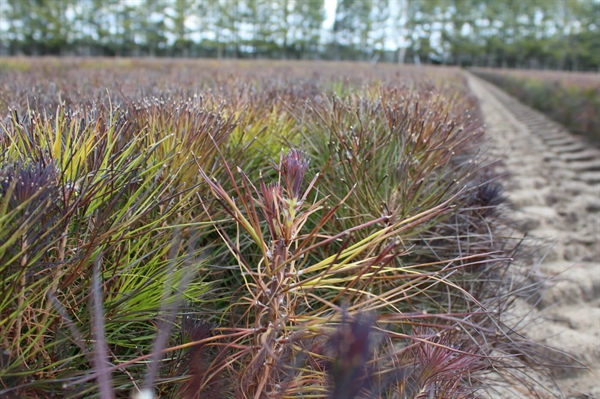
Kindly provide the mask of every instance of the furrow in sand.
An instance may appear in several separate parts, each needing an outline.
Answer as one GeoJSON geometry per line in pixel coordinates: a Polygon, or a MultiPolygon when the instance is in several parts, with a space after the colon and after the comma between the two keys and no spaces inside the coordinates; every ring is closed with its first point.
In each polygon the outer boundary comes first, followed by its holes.
{"type": "Polygon", "coordinates": [[[579,152],[564,154],[560,154],[560,158],[566,161],[590,160],[600,160],[600,151],[596,150],[586,149],[579,152]]]}
{"type": "MultiPolygon", "coordinates": [[[[467,73],[472,92],[479,98],[482,112],[487,128],[489,154],[503,154],[502,172],[507,172],[505,185],[511,204],[510,214],[514,223],[516,236],[527,236],[526,242],[533,244],[535,240],[550,244],[541,248],[538,256],[533,256],[525,266],[539,275],[541,280],[548,279],[541,289],[532,294],[528,300],[517,301],[516,314],[523,315],[528,326],[524,333],[541,343],[566,351],[588,366],[591,371],[578,369],[563,369],[554,376],[555,381],[546,380],[544,388],[539,390],[540,397],[577,398],[600,398],[600,246],[599,237],[600,215],[600,152],[578,137],[570,134],[562,127],[488,83],[467,73]]],[[[489,396],[493,398],[527,398],[517,382],[506,386],[489,396]]]]}

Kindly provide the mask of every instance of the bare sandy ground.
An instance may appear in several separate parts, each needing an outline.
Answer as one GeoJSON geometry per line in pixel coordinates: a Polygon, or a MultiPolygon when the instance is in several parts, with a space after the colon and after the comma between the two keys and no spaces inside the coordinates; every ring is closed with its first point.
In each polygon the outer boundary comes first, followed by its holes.
{"type": "MultiPolygon", "coordinates": [[[[550,278],[535,295],[528,300],[519,301],[515,311],[526,319],[525,333],[531,338],[569,353],[588,366],[589,370],[566,369],[559,372],[554,382],[546,381],[539,391],[540,397],[575,398],[600,398],[600,241],[599,237],[600,215],[600,151],[571,135],[563,128],[489,84],[467,73],[472,92],[479,98],[488,133],[487,150],[490,155],[503,160],[502,167],[507,174],[504,184],[510,201],[511,213],[515,228],[515,235],[526,236],[526,243],[543,244],[526,266],[535,272],[541,280],[550,278]]],[[[515,385],[490,396],[494,398],[528,398],[521,388],[515,385]]]]}

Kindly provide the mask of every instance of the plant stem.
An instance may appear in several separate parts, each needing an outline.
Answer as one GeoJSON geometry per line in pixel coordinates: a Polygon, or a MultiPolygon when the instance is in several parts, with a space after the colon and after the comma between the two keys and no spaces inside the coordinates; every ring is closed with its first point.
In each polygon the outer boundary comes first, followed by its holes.
{"type": "MultiPolygon", "coordinates": [[[[27,273],[26,269],[28,261],[28,258],[26,252],[28,245],[27,239],[27,235],[28,234],[24,233],[21,239],[21,250],[23,254],[20,263],[21,271],[20,288],[20,292],[19,296],[17,300],[17,310],[20,311],[25,301],[25,290],[27,282],[27,273]]],[[[15,337],[14,342],[18,343],[21,337],[22,321],[23,320],[22,315],[17,316],[16,325],[15,337]]],[[[17,344],[17,349],[20,351],[21,346],[17,344]]]]}

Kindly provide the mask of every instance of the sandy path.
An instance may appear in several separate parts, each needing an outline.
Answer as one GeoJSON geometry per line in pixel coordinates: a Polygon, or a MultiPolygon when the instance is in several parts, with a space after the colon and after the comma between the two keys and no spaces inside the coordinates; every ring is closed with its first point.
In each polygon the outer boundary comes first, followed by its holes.
{"type": "MultiPolygon", "coordinates": [[[[512,206],[511,214],[519,235],[537,238],[547,244],[531,261],[531,266],[541,275],[553,278],[534,300],[519,302],[519,313],[527,314],[532,323],[527,329],[527,335],[534,339],[571,353],[590,367],[592,371],[562,371],[557,378],[561,393],[555,388],[549,388],[555,395],[546,393],[541,396],[567,398],[600,398],[600,229],[600,151],[568,133],[564,128],[477,77],[467,74],[472,91],[479,98],[488,133],[488,153],[504,161],[502,167],[508,175],[504,183],[512,206]]],[[[523,394],[515,391],[496,395],[505,398],[521,398],[523,394]]]]}

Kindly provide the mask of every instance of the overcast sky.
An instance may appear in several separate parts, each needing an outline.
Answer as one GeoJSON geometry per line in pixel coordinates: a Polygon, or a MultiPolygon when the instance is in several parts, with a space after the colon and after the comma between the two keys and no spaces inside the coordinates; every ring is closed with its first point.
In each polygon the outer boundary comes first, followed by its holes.
{"type": "Polygon", "coordinates": [[[325,18],[324,24],[324,28],[328,29],[332,27],[334,22],[336,5],[337,5],[337,0],[325,0],[326,20],[325,18]]]}

